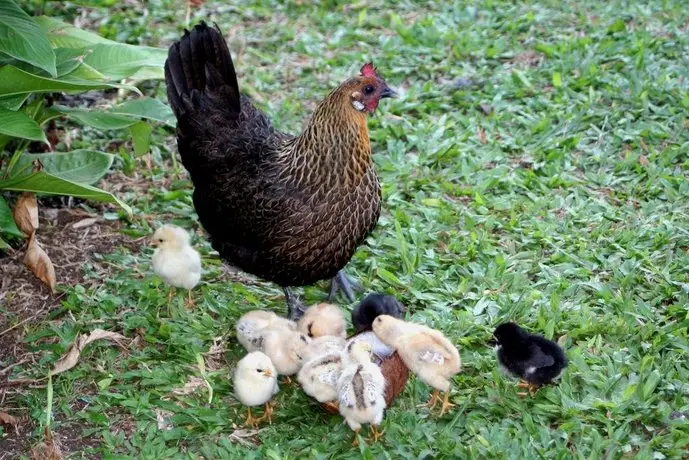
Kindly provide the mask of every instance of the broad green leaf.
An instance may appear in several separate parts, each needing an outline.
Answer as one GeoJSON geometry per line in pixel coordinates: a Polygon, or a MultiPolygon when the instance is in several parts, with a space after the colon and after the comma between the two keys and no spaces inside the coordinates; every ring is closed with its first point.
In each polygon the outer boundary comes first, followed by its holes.
{"type": "Polygon", "coordinates": [[[164,73],[163,69],[165,61],[167,57],[167,50],[159,48],[147,47],[124,44],[109,44],[101,43],[93,46],[91,51],[84,59],[84,63],[88,65],[112,79],[119,80],[129,77],[137,73],[139,70],[144,68],[148,70],[158,79],[164,78],[164,73]]]}
{"type": "Polygon", "coordinates": [[[86,125],[100,129],[123,129],[135,124],[139,120],[130,116],[116,115],[105,111],[97,110],[88,110],[74,109],[62,106],[54,106],[55,109],[86,125]]]}
{"type": "Polygon", "coordinates": [[[48,143],[44,133],[39,124],[23,112],[9,110],[4,108],[0,108],[0,133],[14,137],[48,143]]]}
{"type": "Polygon", "coordinates": [[[176,120],[171,108],[167,105],[158,99],[150,98],[138,98],[126,102],[107,111],[114,114],[131,115],[137,117],[137,119],[144,118],[165,123],[171,126],[175,125],[176,120]]]}
{"type": "Polygon", "coordinates": [[[3,249],[9,249],[10,247],[11,246],[0,237],[0,250],[3,249]]]}
{"type": "Polygon", "coordinates": [[[34,154],[24,153],[19,159],[16,165],[10,173],[10,178],[14,176],[28,170],[34,160],[39,160],[43,166],[43,170],[48,173],[66,180],[82,184],[93,184],[103,177],[109,170],[112,165],[114,159],[114,155],[103,152],[88,150],[73,150],[75,151],[65,152],[34,154]]]}
{"type": "Polygon", "coordinates": [[[23,235],[16,225],[11,209],[5,200],[1,195],[0,198],[0,234],[8,234],[19,237],[22,237],[23,235]]]}
{"type": "Polygon", "coordinates": [[[104,110],[90,110],[78,109],[61,106],[54,106],[55,109],[84,124],[100,129],[121,129],[129,127],[137,123],[142,119],[164,122],[174,127],[174,115],[169,107],[159,100],[148,98],[141,98],[126,102],[120,105],[104,110]]]}
{"type": "Polygon", "coordinates": [[[118,205],[131,215],[132,211],[129,206],[110,193],[89,185],[75,183],[59,177],[50,174],[44,171],[39,171],[28,175],[6,180],[0,180],[0,190],[6,190],[24,192],[32,192],[40,194],[53,195],[65,195],[77,197],[95,201],[113,203],[118,205]]]}
{"type": "Polygon", "coordinates": [[[15,111],[19,109],[30,95],[29,93],[25,93],[27,94],[22,94],[0,98],[0,107],[15,111]]]}
{"type": "Polygon", "coordinates": [[[31,64],[46,71],[53,76],[57,76],[56,67],[56,58],[47,36],[40,26],[12,0],[2,0],[0,4],[0,48],[4,53],[17,59],[31,64]]]}
{"type": "Polygon", "coordinates": [[[83,91],[96,89],[119,88],[123,88],[131,90],[141,94],[136,87],[103,81],[86,79],[83,70],[84,66],[79,66],[76,70],[69,74],[59,78],[50,78],[38,76],[22,70],[10,65],[0,67],[0,97],[4,97],[37,92],[58,92],[83,91]]]}
{"type": "Polygon", "coordinates": [[[135,156],[141,156],[148,153],[150,147],[152,130],[151,126],[147,123],[143,121],[140,121],[129,128],[132,136],[134,147],[135,156]]]}
{"type": "Polygon", "coordinates": [[[81,65],[83,58],[88,51],[81,49],[63,48],[55,49],[56,58],[57,74],[58,77],[71,73],[81,65]]]}
{"type": "Polygon", "coordinates": [[[90,32],[78,28],[58,20],[45,16],[35,18],[36,22],[47,35],[54,47],[59,48],[81,48],[100,43],[108,43],[113,44],[117,43],[90,32]]]}

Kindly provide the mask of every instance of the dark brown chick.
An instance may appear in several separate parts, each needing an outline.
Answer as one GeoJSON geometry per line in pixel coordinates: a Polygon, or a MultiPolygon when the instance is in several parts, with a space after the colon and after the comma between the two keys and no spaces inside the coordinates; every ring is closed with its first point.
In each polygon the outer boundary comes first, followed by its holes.
{"type": "Polygon", "coordinates": [[[380,187],[373,163],[366,116],[374,113],[381,99],[395,95],[371,64],[363,65],[360,75],[348,79],[330,93],[317,107],[301,134],[295,137],[275,130],[267,116],[255,107],[247,96],[240,95],[236,74],[228,48],[219,30],[202,22],[171,46],[165,68],[168,97],[177,119],[178,150],[195,186],[193,201],[201,223],[210,236],[212,245],[229,264],[283,287],[292,319],[300,316],[304,306],[291,294],[290,287],[308,285],[320,280],[332,278],[353,298],[345,276],[340,272],[376,225],[380,212],[380,187]]]}

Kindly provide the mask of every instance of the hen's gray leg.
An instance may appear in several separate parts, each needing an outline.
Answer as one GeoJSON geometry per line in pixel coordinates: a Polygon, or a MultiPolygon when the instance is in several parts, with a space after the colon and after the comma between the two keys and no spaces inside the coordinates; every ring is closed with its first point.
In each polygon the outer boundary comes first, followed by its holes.
{"type": "Polygon", "coordinates": [[[304,313],[306,309],[304,305],[299,299],[292,291],[288,286],[283,289],[285,295],[285,299],[288,307],[288,318],[295,321],[299,319],[304,313]]]}
{"type": "Polygon", "coordinates": [[[356,299],[354,292],[362,290],[361,284],[354,279],[347,277],[343,270],[341,270],[332,278],[329,293],[327,301],[331,303],[338,290],[342,290],[349,302],[354,302],[356,299]]]}

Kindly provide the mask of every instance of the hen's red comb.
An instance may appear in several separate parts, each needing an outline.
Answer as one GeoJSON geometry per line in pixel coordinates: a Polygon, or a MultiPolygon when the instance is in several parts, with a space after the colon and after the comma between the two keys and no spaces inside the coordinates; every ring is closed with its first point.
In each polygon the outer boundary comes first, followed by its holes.
{"type": "Polygon", "coordinates": [[[362,76],[367,77],[378,77],[376,69],[373,64],[374,63],[370,62],[363,65],[360,70],[362,76]]]}

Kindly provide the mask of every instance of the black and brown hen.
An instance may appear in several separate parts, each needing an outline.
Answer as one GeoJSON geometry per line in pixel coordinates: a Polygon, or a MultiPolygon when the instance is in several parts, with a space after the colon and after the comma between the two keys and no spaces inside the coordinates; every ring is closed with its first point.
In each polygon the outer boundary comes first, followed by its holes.
{"type": "Polygon", "coordinates": [[[335,89],[318,105],[301,134],[294,136],[277,131],[265,114],[255,107],[245,94],[240,95],[236,72],[227,45],[218,28],[212,28],[201,22],[171,46],[165,68],[168,98],[177,119],[177,141],[182,161],[194,184],[193,202],[201,223],[209,235],[212,245],[229,264],[283,287],[291,318],[299,317],[304,307],[291,292],[290,287],[307,285],[328,278],[338,283],[353,301],[352,294],[342,270],[376,225],[380,212],[380,186],[373,164],[367,124],[367,114],[374,114],[380,99],[396,95],[369,63],[362,67],[361,74],[347,80],[335,89]]]}

